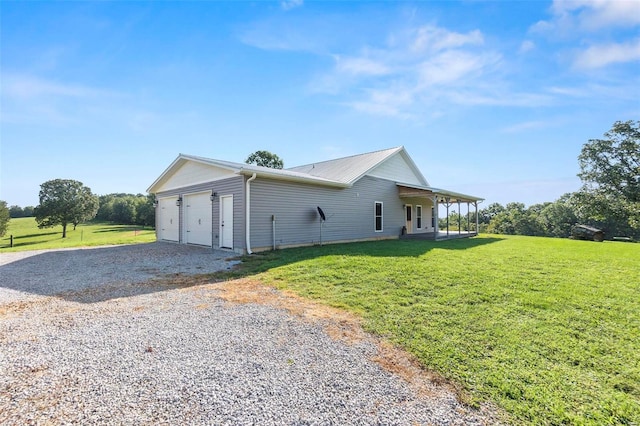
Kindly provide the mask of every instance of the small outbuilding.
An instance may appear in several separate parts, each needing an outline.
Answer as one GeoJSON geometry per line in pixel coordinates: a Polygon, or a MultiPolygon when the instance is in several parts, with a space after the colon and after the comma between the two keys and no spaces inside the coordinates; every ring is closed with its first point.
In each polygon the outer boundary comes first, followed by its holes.
{"type": "Polygon", "coordinates": [[[571,232],[572,238],[576,239],[587,240],[592,240],[598,242],[602,242],[605,236],[603,231],[597,228],[586,225],[575,224],[572,228],[571,232]]]}
{"type": "Polygon", "coordinates": [[[228,249],[242,253],[286,247],[326,243],[400,238],[401,234],[418,235],[435,239],[438,235],[438,204],[445,204],[447,208],[455,203],[477,207],[482,198],[431,187],[403,146],[389,149],[295,167],[283,170],[180,154],[147,190],[156,196],[156,232],[158,240],[228,249]]]}

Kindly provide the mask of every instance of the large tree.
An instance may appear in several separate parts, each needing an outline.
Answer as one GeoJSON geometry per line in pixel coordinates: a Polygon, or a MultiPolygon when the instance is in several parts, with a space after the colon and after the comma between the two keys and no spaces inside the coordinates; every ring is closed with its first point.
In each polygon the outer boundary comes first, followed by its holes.
{"type": "Polygon", "coordinates": [[[578,175],[583,183],[581,199],[586,203],[593,219],[604,221],[613,217],[626,221],[628,226],[636,231],[640,230],[640,121],[614,122],[612,129],[604,134],[604,139],[591,139],[584,145],[578,158],[581,170],[578,175]]]}
{"type": "Polygon", "coordinates": [[[1,200],[0,201],[0,237],[4,236],[8,228],[8,224],[10,220],[10,216],[9,209],[6,202],[1,200]]]}
{"type": "Polygon", "coordinates": [[[276,155],[268,151],[260,150],[251,154],[245,161],[245,163],[277,169],[283,169],[284,165],[283,160],[276,155]]]}
{"type": "Polygon", "coordinates": [[[41,189],[39,195],[40,204],[34,210],[36,221],[40,228],[52,227],[58,225],[63,226],[63,233],[62,237],[66,239],[66,231],[68,223],[75,226],[80,223],[94,218],[98,209],[98,197],[92,194],[91,190],[78,181],[66,179],[56,179],[45,182],[41,185],[41,189]]]}

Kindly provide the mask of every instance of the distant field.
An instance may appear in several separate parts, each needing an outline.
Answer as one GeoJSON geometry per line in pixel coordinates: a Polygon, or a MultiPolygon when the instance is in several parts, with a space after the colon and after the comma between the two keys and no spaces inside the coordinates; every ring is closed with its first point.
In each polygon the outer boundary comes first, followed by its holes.
{"type": "Polygon", "coordinates": [[[385,337],[416,355],[426,368],[436,371],[459,385],[468,402],[491,400],[510,414],[509,422],[519,424],[617,424],[640,425],[640,244],[609,242],[600,243],[552,238],[484,235],[476,238],[438,242],[426,241],[387,241],[282,250],[247,257],[241,270],[232,274],[253,277],[264,282],[361,315],[368,330],[385,337]]]}
{"type": "Polygon", "coordinates": [[[67,227],[67,237],[62,239],[62,226],[50,228],[39,229],[33,217],[29,218],[15,218],[10,220],[7,233],[0,241],[0,252],[43,249],[101,245],[120,244],[126,244],[150,242],[155,240],[155,231],[150,228],[144,229],[128,225],[116,225],[109,223],[96,223],[80,224],[74,231],[72,225],[67,227]],[[10,235],[14,235],[14,247],[10,249],[10,235]]]}

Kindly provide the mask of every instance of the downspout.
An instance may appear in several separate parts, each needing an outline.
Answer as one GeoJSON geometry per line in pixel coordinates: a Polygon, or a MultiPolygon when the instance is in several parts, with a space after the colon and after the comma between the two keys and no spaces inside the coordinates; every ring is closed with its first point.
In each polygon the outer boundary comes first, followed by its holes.
{"type": "Polygon", "coordinates": [[[246,199],[245,204],[246,209],[245,214],[246,215],[245,220],[245,226],[246,246],[247,254],[253,254],[251,249],[250,236],[250,212],[251,214],[250,205],[250,182],[256,179],[257,175],[258,174],[254,173],[246,182],[246,188],[245,195],[246,199]]]}

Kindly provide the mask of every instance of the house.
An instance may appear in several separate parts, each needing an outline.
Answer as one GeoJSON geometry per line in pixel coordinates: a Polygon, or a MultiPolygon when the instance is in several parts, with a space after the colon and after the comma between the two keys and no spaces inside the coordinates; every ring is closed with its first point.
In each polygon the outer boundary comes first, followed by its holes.
{"type": "Polygon", "coordinates": [[[147,190],[156,196],[156,239],[186,244],[194,244],[232,250],[241,253],[295,246],[339,242],[388,239],[396,239],[402,236],[436,238],[439,234],[436,205],[443,204],[448,207],[454,203],[477,206],[481,198],[431,187],[403,146],[389,149],[305,165],[282,170],[180,154],[147,190]]]}

